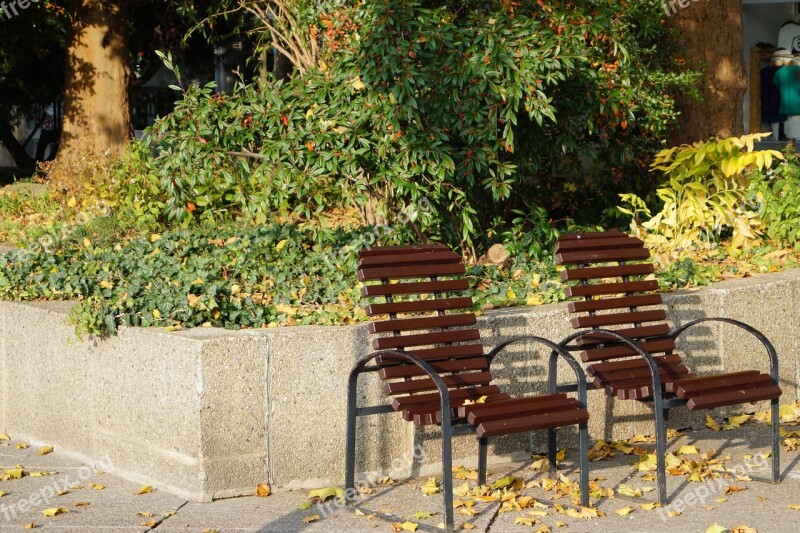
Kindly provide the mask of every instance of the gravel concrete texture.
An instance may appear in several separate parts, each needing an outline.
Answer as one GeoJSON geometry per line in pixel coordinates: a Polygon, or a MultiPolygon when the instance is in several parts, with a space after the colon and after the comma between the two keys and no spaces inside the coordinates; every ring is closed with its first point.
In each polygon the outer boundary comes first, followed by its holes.
{"type": "MultiPolygon", "coordinates": [[[[423,496],[421,489],[427,478],[413,478],[389,485],[373,484],[356,505],[363,515],[342,508],[336,503],[300,508],[309,494],[305,491],[282,491],[263,498],[252,496],[217,500],[210,503],[192,503],[161,490],[138,495],[140,485],[64,457],[57,448],[50,454],[39,456],[37,447],[16,448],[21,441],[12,435],[13,441],[0,441],[0,473],[21,464],[28,473],[46,472],[50,475],[0,481],[0,517],[0,531],[22,531],[25,524],[35,523],[38,529],[58,531],[154,531],[158,533],[210,533],[356,532],[393,531],[392,524],[410,521],[420,525],[420,531],[435,531],[442,519],[441,494],[423,496]],[[42,510],[59,506],[70,512],[46,518],[42,510]],[[431,512],[430,518],[415,518],[416,512],[431,512]],[[54,494],[62,489],[68,492],[59,496],[54,494]]],[[[646,511],[642,506],[655,501],[654,482],[630,465],[634,456],[617,453],[612,459],[590,462],[590,475],[600,487],[614,490],[614,497],[591,500],[603,517],[588,519],[570,517],[557,511],[557,503],[571,509],[569,499],[535,486],[519,490],[517,494],[533,496],[541,505],[534,509],[547,515],[531,517],[528,510],[501,512],[499,503],[474,503],[474,517],[455,512],[459,527],[468,522],[476,532],[529,532],[545,525],[555,532],[562,523],[564,531],[619,532],[703,532],[714,523],[730,528],[746,525],[762,533],[792,530],[796,512],[788,506],[799,504],[800,453],[782,450],[781,458],[782,484],[774,485],[768,481],[770,464],[758,455],[769,448],[769,430],[763,423],[750,421],[734,431],[689,430],[669,441],[669,451],[676,452],[684,445],[693,445],[701,453],[717,450],[716,458],[724,458],[725,475],[745,474],[752,479],[717,478],[701,483],[689,482],[685,476],[668,475],[669,506],[646,511]],[[643,491],[641,497],[624,496],[618,492],[623,484],[643,491]],[[517,523],[521,517],[540,521],[530,526],[517,523]],[[628,507],[633,510],[625,517],[615,511],[628,507]],[[725,490],[730,486],[739,487],[740,491],[725,490]]],[[[509,474],[540,485],[549,474],[535,470],[530,460],[491,469],[489,483],[509,474]]],[[[574,482],[577,478],[575,448],[568,448],[558,471],[574,482]]],[[[653,443],[639,443],[641,447],[652,450],[653,443]]]]}
{"type": "MultiPolygon", "coordinates": [[[[159,329],[123,328],[115,338],[78,340],[66,320],[70,302],[0,302],[0,430],[57,445],[62,454],[87,462],[109,455],[116,473],[196,501],[250,494],[257,483],[268,482],[276,488],[299,489],[342,481],[347,372],[356,360],[371,351],[366,325],[323,327],[311,326],[244,331],[203,328],[171,332],[159,329]]],[[[667,294],[664,301],[672,324],[718,315],[745,320],[768,334],[779,350],[784,401],[797,399],[799,315],[793,302],[800,282],[799,269],[667,294]]],[[[416,429],[395,414],[363,417],[359,420],[357,472],[380,471],[397,476],[434,472],[440,468],[439,431],[433,428],[416,429]],[[409,464],[416,446],[422,446],[424,460],[409,464]]],[[[729,327],[706,322],[690,330],[679,344],[692,370],[706,372],[766,367],[754,344],[740,336],[728,336],[729,327]]],[[[512,336],[531,334],[557,340],[572,332],[565,303],[537,307],[491,310],[478,319],[487,349],[512,336]]],[[[600,390],[589,393],[592,437],[608,439],[653,432],[653,414],[646,404],[608,399],[600,390]]],[[[548,353],[526,342],[512,347],[494,363],[498,384],[514,396],[545,392],[548,353]]],[[[544,449],[544,431],[490,440],[490,464],[517,460],[544,449]]],[[[361,377],[358,394],[360,405],[385,404],[381,385],[373,375],[361,377]]],[[[454,464],[474,465],[478,454],[474,437],[464,436],[454,442],[454,464]]],[[[671,412],[671,423],[683,427],[703,427],[704,417],[679,408],[671,412]]],[[[559,436],[562,447],[575,444],[575,431],[568,427],[559,436]]],[[[559,364],[559,381],[574,379],[566,365],[559,364]]]]}

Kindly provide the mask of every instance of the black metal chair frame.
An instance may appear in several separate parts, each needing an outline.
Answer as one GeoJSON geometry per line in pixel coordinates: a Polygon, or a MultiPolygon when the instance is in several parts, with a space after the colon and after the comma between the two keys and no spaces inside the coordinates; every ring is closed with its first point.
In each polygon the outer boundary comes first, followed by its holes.
{"type": "MultiPolygon", "coordinates": [[[[653,387],[653,397],[639,401],[652,402],[655,416],[656,430],[656,446],[658,501],[662,504],[668,503],[666,484],[665,464],[666,460],[666,423],[670,409],[686,406],[687,401],[680,398],[665,398],[662,390],[660,372],[652,354],[643,349],[639,343],[634,340],[608,330],[594,329],[593,333],[610,334],[635,350],[646,362],[650,371],[653,387]]],[[[766,336],[750,325],[733,319],[718,317],[708,317],[691,321],[672,330],[666,337],[675,340],[687,330],[698,324],[711,321],[727,323],[743,329],[751,334],[763,344],[770,361],[770,374],[773,380],[773,384],[778,385],[778,360],[775,348],[766,336]]],[[[780,483],[779,407],[779,398],[772,398],[770,402],[771,416],[772,472],[772,483],[780,483]]],[[[584,348],[577,346],[569,346],[569,343],[587,332],[575,332],[558,343],[570,351],[578,351],[584,348]]]]}
{"type": "MultiPolygon", "coordinates": [[[[434,368],[424,360],[401,350],[381,350],[370,354],[360,359],[350,372],[348,382],[345,474],[345,494],[355,494],[356,417],[396,412],[391,405],[376,405],[365,407],[357,407],[357,378],[364,373],[379,371],[383,367],[367,363],[382,355],[398,357],[416,365],[432,379],[436,386],[440,398],[441,412],[443,481],[442,486],[446,531],[454,532],[452,470],[452,436],[474,433],[477,428],[461,419],[453,421],[448,388],[434,368]]],[[[502,342],[486,354],[490,367],[496,356],[509,345],[524,341],[532,341],[540,343],[551,349],[549,363],[548,390],[550,394],[565,392],[577,392],[579,404],[586,409],[587,390],[586,377],[581,366],[564,346],[538,336],[521,336],[502,342]],[[557,385],[557,370],[559,355],[563,358],[576,374],[576,383],[565,385],[557,385]]],[[[581,505],[589,506],[588,483],[588,426],[585,422],[579,424],[581,505]]],[[[488,437],[478,438],[479,449],[478,462],[478,484],[486,484],[488,437]]],[[[548,451],[549,469],[552,474],[556,469],[556,428],[548,428],[548,451]]],[[[347,507],[353,502],[346,498],[347,507]]]]}

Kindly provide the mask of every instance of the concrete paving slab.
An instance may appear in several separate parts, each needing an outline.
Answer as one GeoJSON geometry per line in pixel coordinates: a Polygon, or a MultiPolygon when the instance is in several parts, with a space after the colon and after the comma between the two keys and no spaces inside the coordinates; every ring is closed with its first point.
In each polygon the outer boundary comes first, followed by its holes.
{"type": "MultiPolygon", "coordinates": [[[[0,498],[0,531],[25,531],[22,525],[34,522],[41,530],[71,532],[119,531],[123,532],[202,533],[216,530],[220,533],[307,533],[392,531],[392,524],[409,520],[420,525],[419,531],[435,531],[442,520],[442,495],[423,496],[421,489],[427,478],[417,478],[390,485],[373,484],[357,504],[362,516],[332,503],[301,510],[298,505],[307,500],[307,491],[279,492],[266,498],[248,497],[226,499],[204,504],[190,503],[162,491],[136,496],[139,485],[96,470],[53,453],[38,457],[38,448],[18,449],[13,446],[0,446],[0,465],[22,464],[29,471],[59,471],[56,475],[0,481],[0,490],[9,493],[0,498]],[[41,509],[61,506],[71,512],[51,518],[42,516],[41,509]],[[58,497],[51,493],[64,485],[67,477],[68,493],[58,497]],[[417,510],[433,513],[429,519],[415,519],[417,510]],[[104,490],[92,490],[90,483],[104,484],[104,490]],[[29,509],[17,507],[22,500],[29,501],[29,509]],[[70,488],[77,481],[83,488],[70,488]],[[320,518],[305,523],[314,514],[320,518]]],[[[529,485],[516,493],[534,497],[542,506],[532,508],[539,516],[530,515],[531,508],[501,513],[499,503],[475,504],[476,515],[468,518],[456,511],[458,528],[468,521],[475,532],[529,532],[545,526],[553,530],[607,533],[628,532],[703,532],[714,523],[730,528],[747,525],[761,533],[789,531],[800,513],[788,506],[800,504],[800,452],[781,449],[782,484],[774,485],[769,480],[770,462],[759,455],[769,450],[769,428],[762,422],[750,421],[733,431],[691,430],[670,439],[668,452],[677,452],[683,446],[694,446],[700,454],[716,450],[715,458],[724,458],[727,478],[711,479],[703,483],[689,482],[686,476],[667,475],[669,506],[647,510],[642,506],[656,503],[655,480],[645,472],[638,472],[631,463],[637,456],[617,452],[612,458],[590,462],[590,476],[600,488],[613,491],[613,497],[602,497],[591,501],[602,517],[588,519],[569,516],[570,494],[559,497],[551,490],[544,490],[548,474],[533,467],[531,461],[506,465],[492,470],[489,481],[510,474],[521,478],[529,485]],[[640,498],[620,494],[623,485],[642,490],[640,498]],[[630,506],[630,514],[622,516],[615,511],[630,506]],[[749,478],[733,479],[736,472],[749,478]],[[732,485],[743,490],[727,490],[732,485]],[[532,519],[521,524],[519,519],[532,519]]],[[[578,480],[576,449],[569,447],[558,471],[573,482],[578,480]]],[[[634,445],[652,453],[652,439],[634,445]]],[[[680,457],[699,459],[699,455],[689,454],[680,457]]],[[[789,431],[800,426],[784,425],[789,431]]]]}

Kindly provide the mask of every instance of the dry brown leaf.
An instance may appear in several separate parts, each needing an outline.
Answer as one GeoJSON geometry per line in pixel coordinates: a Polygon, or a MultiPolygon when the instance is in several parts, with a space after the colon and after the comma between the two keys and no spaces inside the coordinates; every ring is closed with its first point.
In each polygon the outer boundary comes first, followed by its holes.
{"type": "Polygon", "coordinates": [[[271,489],[270,485],[266,484],[258,484],[257,487],[256,496],[261,497],[267,497],[271,495],[271,489]]]}

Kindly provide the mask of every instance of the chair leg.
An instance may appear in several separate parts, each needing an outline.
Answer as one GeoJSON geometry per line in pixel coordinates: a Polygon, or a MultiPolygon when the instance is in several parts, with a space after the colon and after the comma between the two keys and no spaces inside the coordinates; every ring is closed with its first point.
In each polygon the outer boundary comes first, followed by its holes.
{"type": "Polygon", "coordinates": [[[581,501],[582,506],[587,507],[590,505],[589,496],[589,467],[588,452],[589,448],[588,429],[588,423],[583,423],[579,425],[580,479],[581,501]]]}
{"type": "Polygon", "coordinates": [[[444,523],[446,533],[453,533],[455,529],[454,521],[453,502],[452,465],[452,426],[442,424],[442,456],[443,482],[442,482],[445,518],[444,523]]]}
{"type": "Polygon", "coordinates": [[[666,476],[665,468],[666,450],[666,442],[665,415],[667,410],[663,409],[655,409],[656,423],[656,449],[657,471],[658,497],[659,503],[663,505],[667,503],[666,476]]]}
{"type": "MultiPolygon", "coordinates": [[[[348,392],[347,420],[346,429],[345,477],[345,490],[346,494],[353,494],[349,489],[354,489],[355,481],[355,457],[356,435],[356,408],[357,404],[355,387],[352,387],[348,392]]],[[[346,506],[352,502],[346,501],[346,506]]]]}
{"type": "Polygon", "coordinates": [[[478,439],[479,448],[478,465],[478,485],[486,485],[486,478],[488,447],[488,438],[484,437],[478,439]]]}
{"type": "Polygon", "coordinates": [[[549,474],[554,475],[557,470],[557,464],[556,457],[557,453],[556,428],[548,428],[548,447],[547,451],[549,468],[549,474]]]}
{"type": "Polygon", "coordinates": [[[774,397],[771,401],[771,415],[772,449],[772,471],[773,483],[780,483],[780,454],[779,431],[779,424],[780,420],[779,413],[779,399],[774,397]]]}

